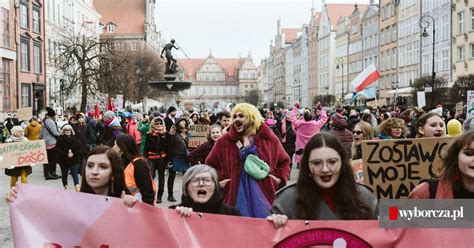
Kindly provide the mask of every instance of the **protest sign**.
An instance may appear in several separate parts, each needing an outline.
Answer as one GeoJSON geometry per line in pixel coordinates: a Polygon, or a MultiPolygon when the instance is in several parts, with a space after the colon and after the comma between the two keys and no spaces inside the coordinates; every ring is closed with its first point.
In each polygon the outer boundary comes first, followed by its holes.
{"type": "Polygon", "coordinates": [[[8,168],[37,165],[40,165],[48,163],[46,148],[44,140],[36,140],[38,141],[17,142],[0,144],[0,168],[8,168]]]}
{"type": "Polygon", "coordinates": [[[107,109],[107,104],[108,94],[104,93],[99,93],[98,96],[98,100],[99,110],[102,111],[106,111],[107,109]]]}
{"type": "Polygon", "coordinates": [[[32,117],[32,108],[30,107],[26,107],[28,108],[20,108],[16,110],[17,114],[19,120],[23,121],[24,120],[30,120],[32,117]]]}
{"type": "Polygon", "coordinates": [[[462,114],[463,110],[463,102],[458,102],[456,105],[456,115],[458,115],[458,116],[462,114]]]}
{"type": "Polygon", "coordinates": [[[207,142],[207,138],[209,130],[209,126],[207,125],[191,125],[189,128],[188,135],[189,133],[189,138],[188,147],[190,147],[194,148],[206,142],[207,142]]]}
{"type": "Polygon", "coordinates": [[[385,105],[386,103],[385,99],[379,99],[375,100],[366,102],[366,106],[374,107],[381,106],[385,105]]]}
{"type": "Polygon", "coordinates": [[[426,106],[426,99],[425,92],[423,91],[417,91],[417,106],[421,108],[422,107],[426,106]]]}
{"type": "Polygon", "coordinates": [[[362,184],[363,182],[363,161],[362,159],[358,159],[356,160],[351,160],[351,164],[354,175],[355,181],[362,184]]]}
{"type": "Polygon", "coordinates": [[[114,101],[114,104],[115,108],[119,109],[123,109],[123,101],[124,103],[123,98],[124,100],[123,95],[116,95],[116,97],[114,101]]]}
{"type": "Polygon", "coordinates": [[[445,154],[453,138],[446,137],[444,138],[402,139],[396,140],[364,141],[362,145],[363,173],[364,184],[370,187],[375,196],[379,199],[384,198],[397,199],[402,198],[406,198],[411,190],[420,183],[421,180],[428,179],[439,175],[440,171],[439,157],[445,154]]]}
{"type": "Polygon", "coordinates": [[[468,90],[467,93],[467,117],[472,116],[470,117],[474,117],[474,90],[468,90]]]}
{"type": "Polygon", "coordinates": [[[284,227],[277,229],[268,220],[202,213],[193,213],[190,217],[184,218],[171,209],[156,208],[139,202],[131,209],[124,206],[122,199],[91,194],[60,190],[32,185],[22,184],[18,188],[18,197],[10,206],[10,219],[15,247],[219,247],[288,247],[329,246],[342,243],[346,245],[334,247],[414,247],[418,246],[435,247],[442,243],[450,247],[468,247],[472,244],[471,229],[412,229],[408,230],[379,228],[378,220],[321,221],[289,220],[284,227]]]}

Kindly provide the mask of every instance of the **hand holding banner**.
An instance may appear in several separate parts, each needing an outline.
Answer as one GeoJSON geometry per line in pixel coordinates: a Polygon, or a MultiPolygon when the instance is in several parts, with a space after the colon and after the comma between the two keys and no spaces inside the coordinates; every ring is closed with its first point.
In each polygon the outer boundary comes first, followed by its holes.
{"type": "Polygon", "coordinates": [[[387,229],[378,227],[378,221],[314,221],[290,220],[284,227],[277,229],[267,220],[230,216],[194,213],[191,217],[183,218],[173,210],[156,208],[139,202],[132,208],[125,207],[120,199],[30,185],[19,185],[18,190],[18,197],[10,206],[11,225],[16,247],[43,247],[47,246],[62,247],[219,247],[298,247],[330,245],[341,241],[349,247],[414,247],[416,243],[428,247],[439,245],[441,241],[453,247],[466,247],[471,244],[470,229],[414,229],[407,231],[403,229],[387,229]]]}

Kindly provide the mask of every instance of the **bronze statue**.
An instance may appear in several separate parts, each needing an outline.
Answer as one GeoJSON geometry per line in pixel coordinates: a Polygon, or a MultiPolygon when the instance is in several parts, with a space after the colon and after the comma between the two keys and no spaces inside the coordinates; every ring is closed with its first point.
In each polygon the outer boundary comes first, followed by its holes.
{"type": "Polygon", "coordinates": [[[161,58],[163,58],[163,53],[166,52],[165,55],[167,61],[166,64],[166,69],[165,74],[173,74],[178,72],[177,65],[177,60],[173,58],[172,53],[171,55],[171,51],[174,47],[177,51],[178,50],[180,49],[173,44],[175,44],[175,40],[173,39],[171,39],[171,41],[165,45],[161,52],[161,58]]]}

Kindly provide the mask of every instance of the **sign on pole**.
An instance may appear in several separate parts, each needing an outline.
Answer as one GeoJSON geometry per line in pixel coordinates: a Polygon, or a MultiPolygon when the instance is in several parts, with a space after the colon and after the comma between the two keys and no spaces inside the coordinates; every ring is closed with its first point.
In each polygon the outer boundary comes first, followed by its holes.
{"type": "Polygon", "coordinates": [[[107,109],[107,104],[108,94],[104,93],[99,93],[98,96],[99,110],[102,111],[106,111],[107,109]]]}
{"type": "Polygon", "coordinates": [[[116,109],[123,109],[123,95],[116,95],[116,97],[114,101],[114,105],[116,109]]]}
{"type": "Polygon", "coordinates": [[[412,189],[419,184],[421,180],[428,179],[438,176],[441,168],[438,160],[442,154],[444,155],[453,139],[449,137],[443,138],[433,138],[411,139],[368,141],[363,141],[362,146],[363,172],[363,180],[365,185],[370,187],[375,196],[379,199],[393,199],[406,198],[412,189]]]}
{"type": "Polygon", "coordinates": [[[474,90],[468,90],[467,93],[467,116],[474,117],[474,90]]]}
{"type": "Polygon", "coordinates": [[[456,115],[458,116],[462,114],[463,108],[463,102],[461,101],[462,102],[458,102],[456,105],[456,115]]]}
{"type": "Polygon", "coordinates": [[[188,134],[189,134],[189,138],[188,147],[194,148],[206,142],[207,142],[207,138],[209,130],[209,126],[207,125],[191,125],[188,134]]]}
{"type": "Polygon", "coordinates": [[[25,120],[30,120],[32,117],[32,107],[29,107],[25,108],[20,108],[16,110],[18,117],[18,119],[22,121],[25,120]]]}
{"type": "Polygon", "coordinates": [[[417,103],[418,107],[421,107],[419,108],[426,106],[425,92],[423,91],[417,91],[417,103]]]}
{"type": "Polygon", "coordinates": [[[0,168],[10,168],[36,165],[40,165],[48,163],[45,141],[43,140],[36,140],[38,141],[17,142],[0,144],[0,168]]]}

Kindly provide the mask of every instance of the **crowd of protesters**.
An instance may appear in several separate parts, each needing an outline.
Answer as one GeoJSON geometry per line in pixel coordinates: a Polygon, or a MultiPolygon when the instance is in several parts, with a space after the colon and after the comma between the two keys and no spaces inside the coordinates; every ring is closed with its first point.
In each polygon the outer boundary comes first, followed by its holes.
{"type": "MultiPolygon", "coordinates": [[[[145,114],[106,111],[97,117],[90,113],[58,117],[53,109],[47,107],[45,117],[33,117],[29,122],[10,116],[2,123],[1,142],[16,142],[45,139],[49,163],[43,166],[44,180],[53,180],[61,178],[64,188],[68,189],[67,175],[72,174],[75,191],[123,198],[124,204],[131,207],[138,202],[154,205],[162,203],[166,185],[168,202],[176,202],[174,191],[174,181],[177,174],[183,174],[181,203],[173,206],[181,216],[190,216],[193,211],[266,218],[277,227],[283,226],[288,219],[313,219],[336,220],[376,219],[378,214],[377,200],[367,188],[355,182],[350,163],[350,159],[361,159],[363,151],[361,144],[364,140],[387,140],[413,138],[423,138],[456,137],[443,161],[443,168],[440,178],[421,183],[411,193],[409,198],[474,198],[474,119],[466,117],[466,113],[456,114],[439,106],[431,108],[406,108],[402,106],[373,108],[339,107],[332,109],[318,103],[312,108],[303,108],[296,102],[290,109],[258,108],[248,103],[239,103],[230,110],[215,112],[177,109],[171,106],[165,111],[152,112],[145,114]],[[189,145],[191,137],[190,128],[194,125],[206,125],[209,131],[208,140],[196,148],[189,145]],[[299,170],[297,184],[286,186],[292,168],[299,170]],[[57,164],[59,164],[61,175],[57,174],[57,164]]],[[[16,184],[19,177],[22,183],[27,183],[27,177],[32,171],[30,166],[6,169],[5,174],[11,177],[11,188],[16,184]]],[[[14,187],[6,199],[10,202],[20,196],[14,187]]]]}

